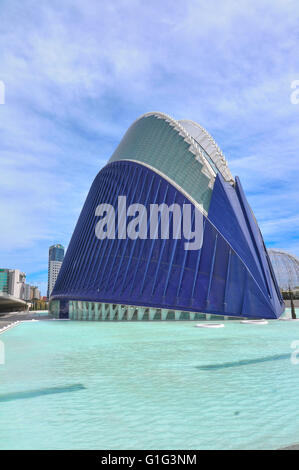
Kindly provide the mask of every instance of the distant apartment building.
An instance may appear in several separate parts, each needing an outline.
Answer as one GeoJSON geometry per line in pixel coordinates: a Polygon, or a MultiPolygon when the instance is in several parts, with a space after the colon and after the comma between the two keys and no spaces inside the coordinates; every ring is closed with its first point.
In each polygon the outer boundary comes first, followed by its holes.
{"type": "Polygon", "coordinates": [[[20,299],[24,299],[24,287],[26,279],[26,274],[17,269],[15,270],[10,270],[10,293],[15,297],[20,299]]]}
{"type": "Polygon", "coordinates": [[[24,287],[24,300],[29,301],[30,301],[32,297],[31,296],[31,288],[30,284],[28,284],[26,283],[24,287]]]}
{"type": "Polygon", "coordinates": [[[2,268],[0,271],[0,292],[5,294],[9,294],[19,299],[25,299],[25,286],[26,274],[17,269],[6,269],[2,268]]]}
{"type": "Polygon", "coordinates": [[[5,269],[0,269],[0,293],[4,293],[8,294],[9,292],[9,270],[5,269]]]}
{"type": "Polygon", "coordinates": [[[37,286],[31,286],[31,299],[35,300],[39,300],[40,298],[40,292],[37,286]]]}
{"type": "Polygon", "coordinates": [[[48,296],[49,298],[53,289],[60,270],[64,257],[64,248],[61,244],[58,244],[50,246],[49,251],[48,274],[48,296]]]}

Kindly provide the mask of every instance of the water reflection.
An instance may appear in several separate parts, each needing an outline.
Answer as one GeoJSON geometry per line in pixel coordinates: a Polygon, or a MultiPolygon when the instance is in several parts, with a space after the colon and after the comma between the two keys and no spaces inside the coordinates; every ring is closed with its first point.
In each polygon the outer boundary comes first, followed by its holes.
{"type": "Polygon", "coordinates": [[[73,392],[85,389],[84,385],[80,384],[71,385],[56,387],[43,388],[30,390],[11,393],[0,395],[0,402],[6,402],[20,399],[24,399],[33,398],[41,396],[48,395],[73,392]]]}
{"type": "Polygon", "coordinates": [[[255,364],[259,363],[275,361],[277,360],[290,359],[290,353],[286,353],[288,354],[275,355],[271,356],[267,356],[259,358],[245,360],[241,360],[232,362],[228,362],[220,364],[213,364],[202,366],[196,366],[197,369],[202,370],[216,370],[228,368],[233,367],[238,367],[246,365],[255,364]]]}

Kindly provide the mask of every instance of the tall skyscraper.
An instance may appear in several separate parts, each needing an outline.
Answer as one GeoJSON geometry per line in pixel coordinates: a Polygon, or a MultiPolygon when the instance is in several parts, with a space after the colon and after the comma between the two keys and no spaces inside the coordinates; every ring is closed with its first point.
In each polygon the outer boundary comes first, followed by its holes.
{"type": "Polygon", "coordinates": [[[48,274],[48,296],[49,298],[53,289],[58,275],[64,258],[64,248],[61,244],[58,244],[50,246],[49,251],[48,274]]]}

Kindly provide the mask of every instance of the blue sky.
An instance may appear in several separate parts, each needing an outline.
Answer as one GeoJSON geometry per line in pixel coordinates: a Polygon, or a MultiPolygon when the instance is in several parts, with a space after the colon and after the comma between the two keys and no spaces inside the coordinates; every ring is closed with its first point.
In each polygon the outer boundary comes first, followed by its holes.
{"type": "Polygon", "coordinates": [[[267,246],[285,249],[299,256],[299,190],[299,105],[290,104],[291,82],[299,79],[299,10],[297,1],[253,0],[234,1],[154,0],[148,2],[134,0],[107,2],[100,0],[62,1],[0,0],[0,79],[5,83],[5,104],[0,106],[0,267],[20,268],[26,272],[28,281],[39,285],[46,293],[48,246],[56,242],[67,245],[93,178],[109,158],[131,122],[145,112],[159,110],[177,119],[189,118],[200,123],[213,135],[226,156],[232,173],[239,176],[262,230],[267,246]]]}

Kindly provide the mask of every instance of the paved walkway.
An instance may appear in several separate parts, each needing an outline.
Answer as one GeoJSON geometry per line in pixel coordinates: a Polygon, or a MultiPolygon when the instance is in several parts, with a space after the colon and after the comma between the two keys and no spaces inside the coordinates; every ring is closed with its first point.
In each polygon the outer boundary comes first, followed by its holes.
{"type": "MultiPolygon", "coordinates": [[[[286,300],[284,301],[285,303],[286,308],[290,308],[291,306],[290,300],[286,300]]],[[[299,308],[299,301],[297,298],[296,300],[295,298],[294,303],[295,308],[299,308]]]]}
{"type": "Polygon", "coordinates": [[[0,317],[0,329],[7,326],[12,323],[16,321],[20,321],[36,319],[41,320],[46,320],[53,317],[51,317],[46,315],[40,316],[39,317],[38,312],[29,311],[31,312],[22,311],[24,312],[11,312],[2,314],[1,312],[0,317]]]}

